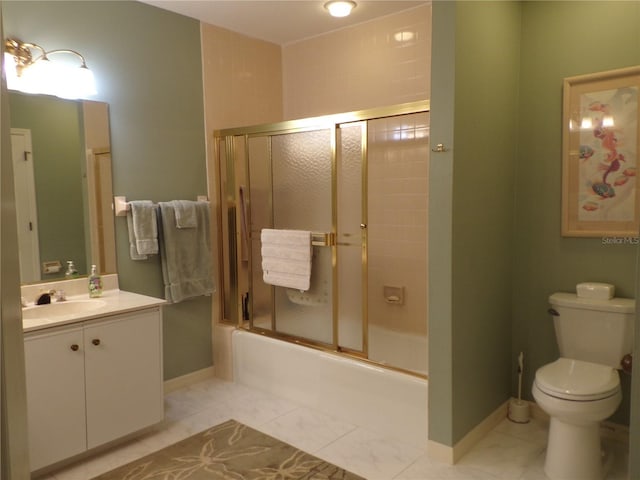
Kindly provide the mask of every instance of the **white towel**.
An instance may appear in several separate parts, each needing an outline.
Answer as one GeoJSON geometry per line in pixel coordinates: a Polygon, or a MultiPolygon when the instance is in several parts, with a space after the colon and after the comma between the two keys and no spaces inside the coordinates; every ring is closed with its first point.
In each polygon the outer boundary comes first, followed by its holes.
{"type": "Polygon", "coordinates": [[[173,203],[175,211],[176,223],[177,228],[195,228],[197,225],[196,206],[196,202],[187,200],[174,200],[173,203]]]}
{"type": "Polygon", "coordinates": [[[132,222],[136,248],[138,255],[158,254],[158,233],[156,213],[156,208],[152,201],[144,200],[142,201],[133,201],[129,202],[132,216],[132,222]]]}
{"type": "Polygon", "coordinates": [[[310,231],[264,229],[261,231],[263,282],[270,284],[305,291],[310,289],[312,251],[310,231]]]}

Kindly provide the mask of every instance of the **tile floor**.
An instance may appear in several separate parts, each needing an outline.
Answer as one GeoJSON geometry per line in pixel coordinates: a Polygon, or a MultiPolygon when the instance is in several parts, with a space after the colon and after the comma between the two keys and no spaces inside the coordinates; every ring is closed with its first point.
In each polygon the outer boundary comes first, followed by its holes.
{"type": "MultiPolygon", "coordinates": [[[[480,479],[545,480],[543,466],[547,427],[544,422],[534,420],[524,425],[514,424],[505,419],[454,467],[431,459],[422,447],[387,438],[365,428],[344,422],[277,397],[239,385],[213,378],[192,385],[166,395],[166,417],[164,422],[147,434],[111,450],[46,476],[45,480],[85,480],[164,447],[188,436],[232,418],[364,477],[374,480],[480,479]]],[[[620,480],[626,479],[627,450],[621,443],[609,442],[609,446],[614,452],[614,465],[607,479],[620,480]]]]}

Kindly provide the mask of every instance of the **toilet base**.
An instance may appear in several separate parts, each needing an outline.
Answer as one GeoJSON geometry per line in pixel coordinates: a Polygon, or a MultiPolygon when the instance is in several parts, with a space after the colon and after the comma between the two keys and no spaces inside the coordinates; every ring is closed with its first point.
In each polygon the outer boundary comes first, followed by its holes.
{"type": "Polygon", "coordinates": [[[604,480],[604,475],[599,427],[599,422],[586,422],[582,424],[569,424],[551,416],[544,471],[546,475],[552,480],[604,480]]]}

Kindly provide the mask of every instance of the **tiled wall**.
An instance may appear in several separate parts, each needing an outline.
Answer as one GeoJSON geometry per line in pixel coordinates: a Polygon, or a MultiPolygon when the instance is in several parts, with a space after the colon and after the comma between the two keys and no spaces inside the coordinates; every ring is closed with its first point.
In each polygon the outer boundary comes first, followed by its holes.
{"type": "Polygon", "coordinates": [[[208,139],[215,129],[219,129],[282,121],[282,83],[281,50],[278,45],[255,39],[215,26],[202,23],[201,26],[205,112],[208,139]]]}
{"type": "MultiPolygon", "coordinates": [[[[202,24],[202,44],[207,144],[213,130],[366,109],[428,99],[430,94],[431,34],[431,6],[423,6],[282,47],[246,37],[214,26],[202,24]]],[[[372,228],[370,232],[370,312],[378,312],[369,320],[380,327],[426,336],[426,198],[428,149],[418,153],[418,160],[407,158],[407,149],[399,148],[397,153],[389,153],[383,142],[374,144],[371,151],[372,165],[369,188],[372,228]],[[406,286],[405,306],[387,305],[380,290],[387,284],[406,286]]],[[[384,123],[374,128],[377,142],[396,126],[384,123]]],[[[209,161],[210,185],[216,185],[216,175],[209,161]]],[[[226,365],[221,354],[216,357],[217,369],[226,365]]],[[[415,125],[407,128],[413,132],[415,125]]]]}
{"type": "MultiPolygon", "coordinates": [[[[217,162],[214,160],[213,130],[275,122],[282,120],[282,75],[280,46],[252,38],[212,25],[201,23],[201,38],[207,155],[209,196],[215,206],[219,203],[217,162]]],[[[218,251],[220,239],[218,231],[214,228],[212,232],[213,251],[218,251]]],[[[214,297],[214,314],[217,318],[220,299],[218,291],[214,297]]],[[[223,355],[216,361],[216,365],[223,365],[223,355]]],[[[238,178],[238,184],[245,183],[242,178],[238,178]]],[[[222,334],[221,338],[229,338],[222,334]]]]}
{"type": "Polygon", "coordinates": [[[284,105],[285,120],[364,109],[428,99],[430,94],[431,6],[423,6],[302,41],[284,46],[282,50],[284,105]],[[414,38],[409,38],[411,32],[414,38]]]}
{"type": "Polygon", "coordinates": [[[429,113],[422,113],[369,121],[368,165],[369,299],[369,323],[393,330],[416,334],[425,335],[427,330],[426,314],[427,300],[427,201],[429,145],[429,113]],[[404,301],[402,305],[386,303],[383,295],[385,285],[404,287],[404,301]]]}

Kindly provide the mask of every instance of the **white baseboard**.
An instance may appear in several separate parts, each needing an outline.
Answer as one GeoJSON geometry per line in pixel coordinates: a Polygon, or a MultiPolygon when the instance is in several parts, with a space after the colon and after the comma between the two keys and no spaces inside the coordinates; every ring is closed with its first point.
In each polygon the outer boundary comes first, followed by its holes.
{"type": "Polygon", "coordinates": [[[492,413],[481,422],[452,447],[430,440],[428,443],[428,449],[430,457],[436,460],[451,464],[454,464],[467,453],[483,438],[490,432],[503,420],[507,417],[509,401],[508,399],[492,413]]]}
{"type": "Polygon", "coordinates": [[[211,366],[200,370],[195,371],[185,375],[167,380],[164,383],[164,393],[166,394],[198,382],[215,376],[215,366],[211,366]]]}

